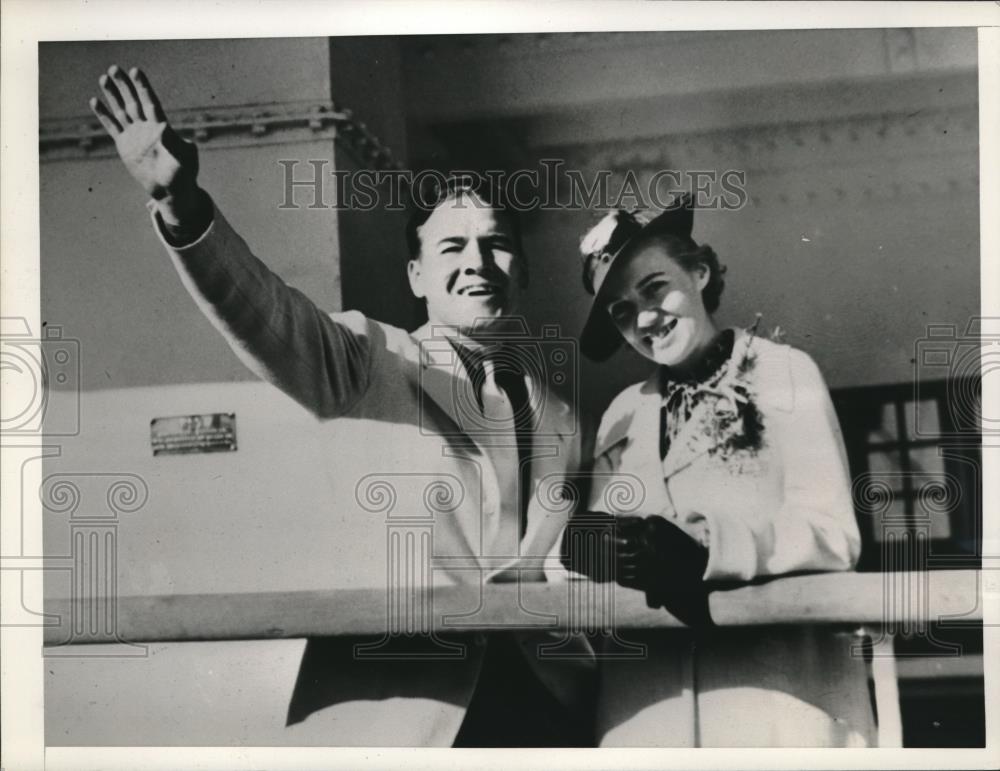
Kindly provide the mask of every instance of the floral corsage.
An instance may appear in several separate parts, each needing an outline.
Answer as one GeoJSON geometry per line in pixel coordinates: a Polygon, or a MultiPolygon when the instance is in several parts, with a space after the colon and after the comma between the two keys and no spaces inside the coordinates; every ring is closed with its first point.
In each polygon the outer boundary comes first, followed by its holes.
{"type": "Polygon", "coordinates": [[[705,384],[704,389],[708,394],[716,396],[714,408],[703,412],[703,429],[712,441],[709,454],[727,461],[735,452],[756,455],[763,443],[764,426],[761,414],[755,403],[755,394],[751,384],[752,373],[756,363],[756,354],[752,347],[762,315],[758,314],[743,346],[720,371],[717,378],[705,384]]]}

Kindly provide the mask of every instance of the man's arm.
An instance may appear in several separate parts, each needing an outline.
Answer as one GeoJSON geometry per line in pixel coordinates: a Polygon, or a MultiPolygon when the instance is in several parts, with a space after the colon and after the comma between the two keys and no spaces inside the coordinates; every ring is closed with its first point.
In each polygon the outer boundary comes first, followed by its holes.
{"type": "Polygon", "coordinates": [[[198,157],[195,145],[182,139],[170,126],[144,73],[134,68],[128,74],[115,66],[99,79],[105,102],[92,98],[90,107],[114,141],[125,167],[151,199],[154,221],[184,284],[207,317],[219,329],[239,357],[257,374],[273,383],[319,417],[335,417],[349,410],[367,389],[376,338],[382,334],[377,325],[358,314],[343,314],[339,324],[300,292],[288,286],[256,257],[215,208],[210,196],[197,185],[198,157]]]}

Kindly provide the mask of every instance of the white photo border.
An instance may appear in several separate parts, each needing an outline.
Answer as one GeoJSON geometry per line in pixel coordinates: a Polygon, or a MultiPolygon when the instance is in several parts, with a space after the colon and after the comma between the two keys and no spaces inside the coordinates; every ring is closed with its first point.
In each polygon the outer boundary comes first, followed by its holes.
{"type": "MultiPolygon", "coordinates": [[[[235,37],[312,37],[319,35],[491,33],[645,30],[772,29],[979,26],[981,253],[982,315],[1000,317],[1000,221],[988,212],[1000,212],[1000,8],[994,3],[794,3],[485,2],[467,3],[458,13],[453,2],[349,2],[221,0],[160,0],[138,3],[110,0],[4,0],[2,32],[2,158],[0,282],[3,315],[25,317],[35,330],[39,323],[38,45],[39,41],[235,37]]],[[[476,750],[304,748],[44,747],[42,629],[2,628],[3,764],[4,769],[78,769],[366,768],[370,767],[451,768],[565,767],[570,768],[846,768],[983,768],[1000,766],[1000,672],[1000,586],[984,581],[984,651],[987,740],[986,749],[753,750],[476,750]]],[[[984,457],[984,553],[1000,554],[1000,476],[996,457],[984,457]]],[[[20,509],[20,491],[8,482],[2,489],[3,516],[20,509]]],[[[1000,414],[1000,393],[983,392],[984,414],[1000,414]]],[[[26,516],[40,542],[41,514],[38,502],[26,516]]],[[[42,603],[39,596],[24,598],[36,607],[42,603]]]]}

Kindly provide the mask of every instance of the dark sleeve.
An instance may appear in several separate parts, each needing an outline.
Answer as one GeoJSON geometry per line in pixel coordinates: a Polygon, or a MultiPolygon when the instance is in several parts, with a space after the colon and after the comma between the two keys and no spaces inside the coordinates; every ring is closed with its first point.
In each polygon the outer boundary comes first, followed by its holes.
{"type": "Polygon", "coordinates": [[[357,312],[328,315],[300,291],[289,286],[253,254],[243,239],[235,232],[216,207],[209,228],[191,244],[173,246],[152,206],[153,223],[187,290],[210,322],[217,328],[241,360],[260,377],[272,383],[320,418],[332,418],[346,413],[363,396],[369,384],[375,357],[384,351],[384,335],[378,325],[357,312]]]}

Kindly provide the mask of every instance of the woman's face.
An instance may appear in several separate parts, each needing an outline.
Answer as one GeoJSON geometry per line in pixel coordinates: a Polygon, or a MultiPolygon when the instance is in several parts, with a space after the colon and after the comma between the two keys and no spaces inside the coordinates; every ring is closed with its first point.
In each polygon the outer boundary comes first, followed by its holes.
{"type": "Polygon", "coordinates": [[[617,265],[608,279],[606,309],[625,340],[643,356],[662,365],[681,368],[716,335],[715,327],[704,306],[701,291],[711,278],[709,268],[702,264],[693,271],[687,271],[669,255],[665,243],[654,240],[633,250],[624,265],[617,265]]]}

